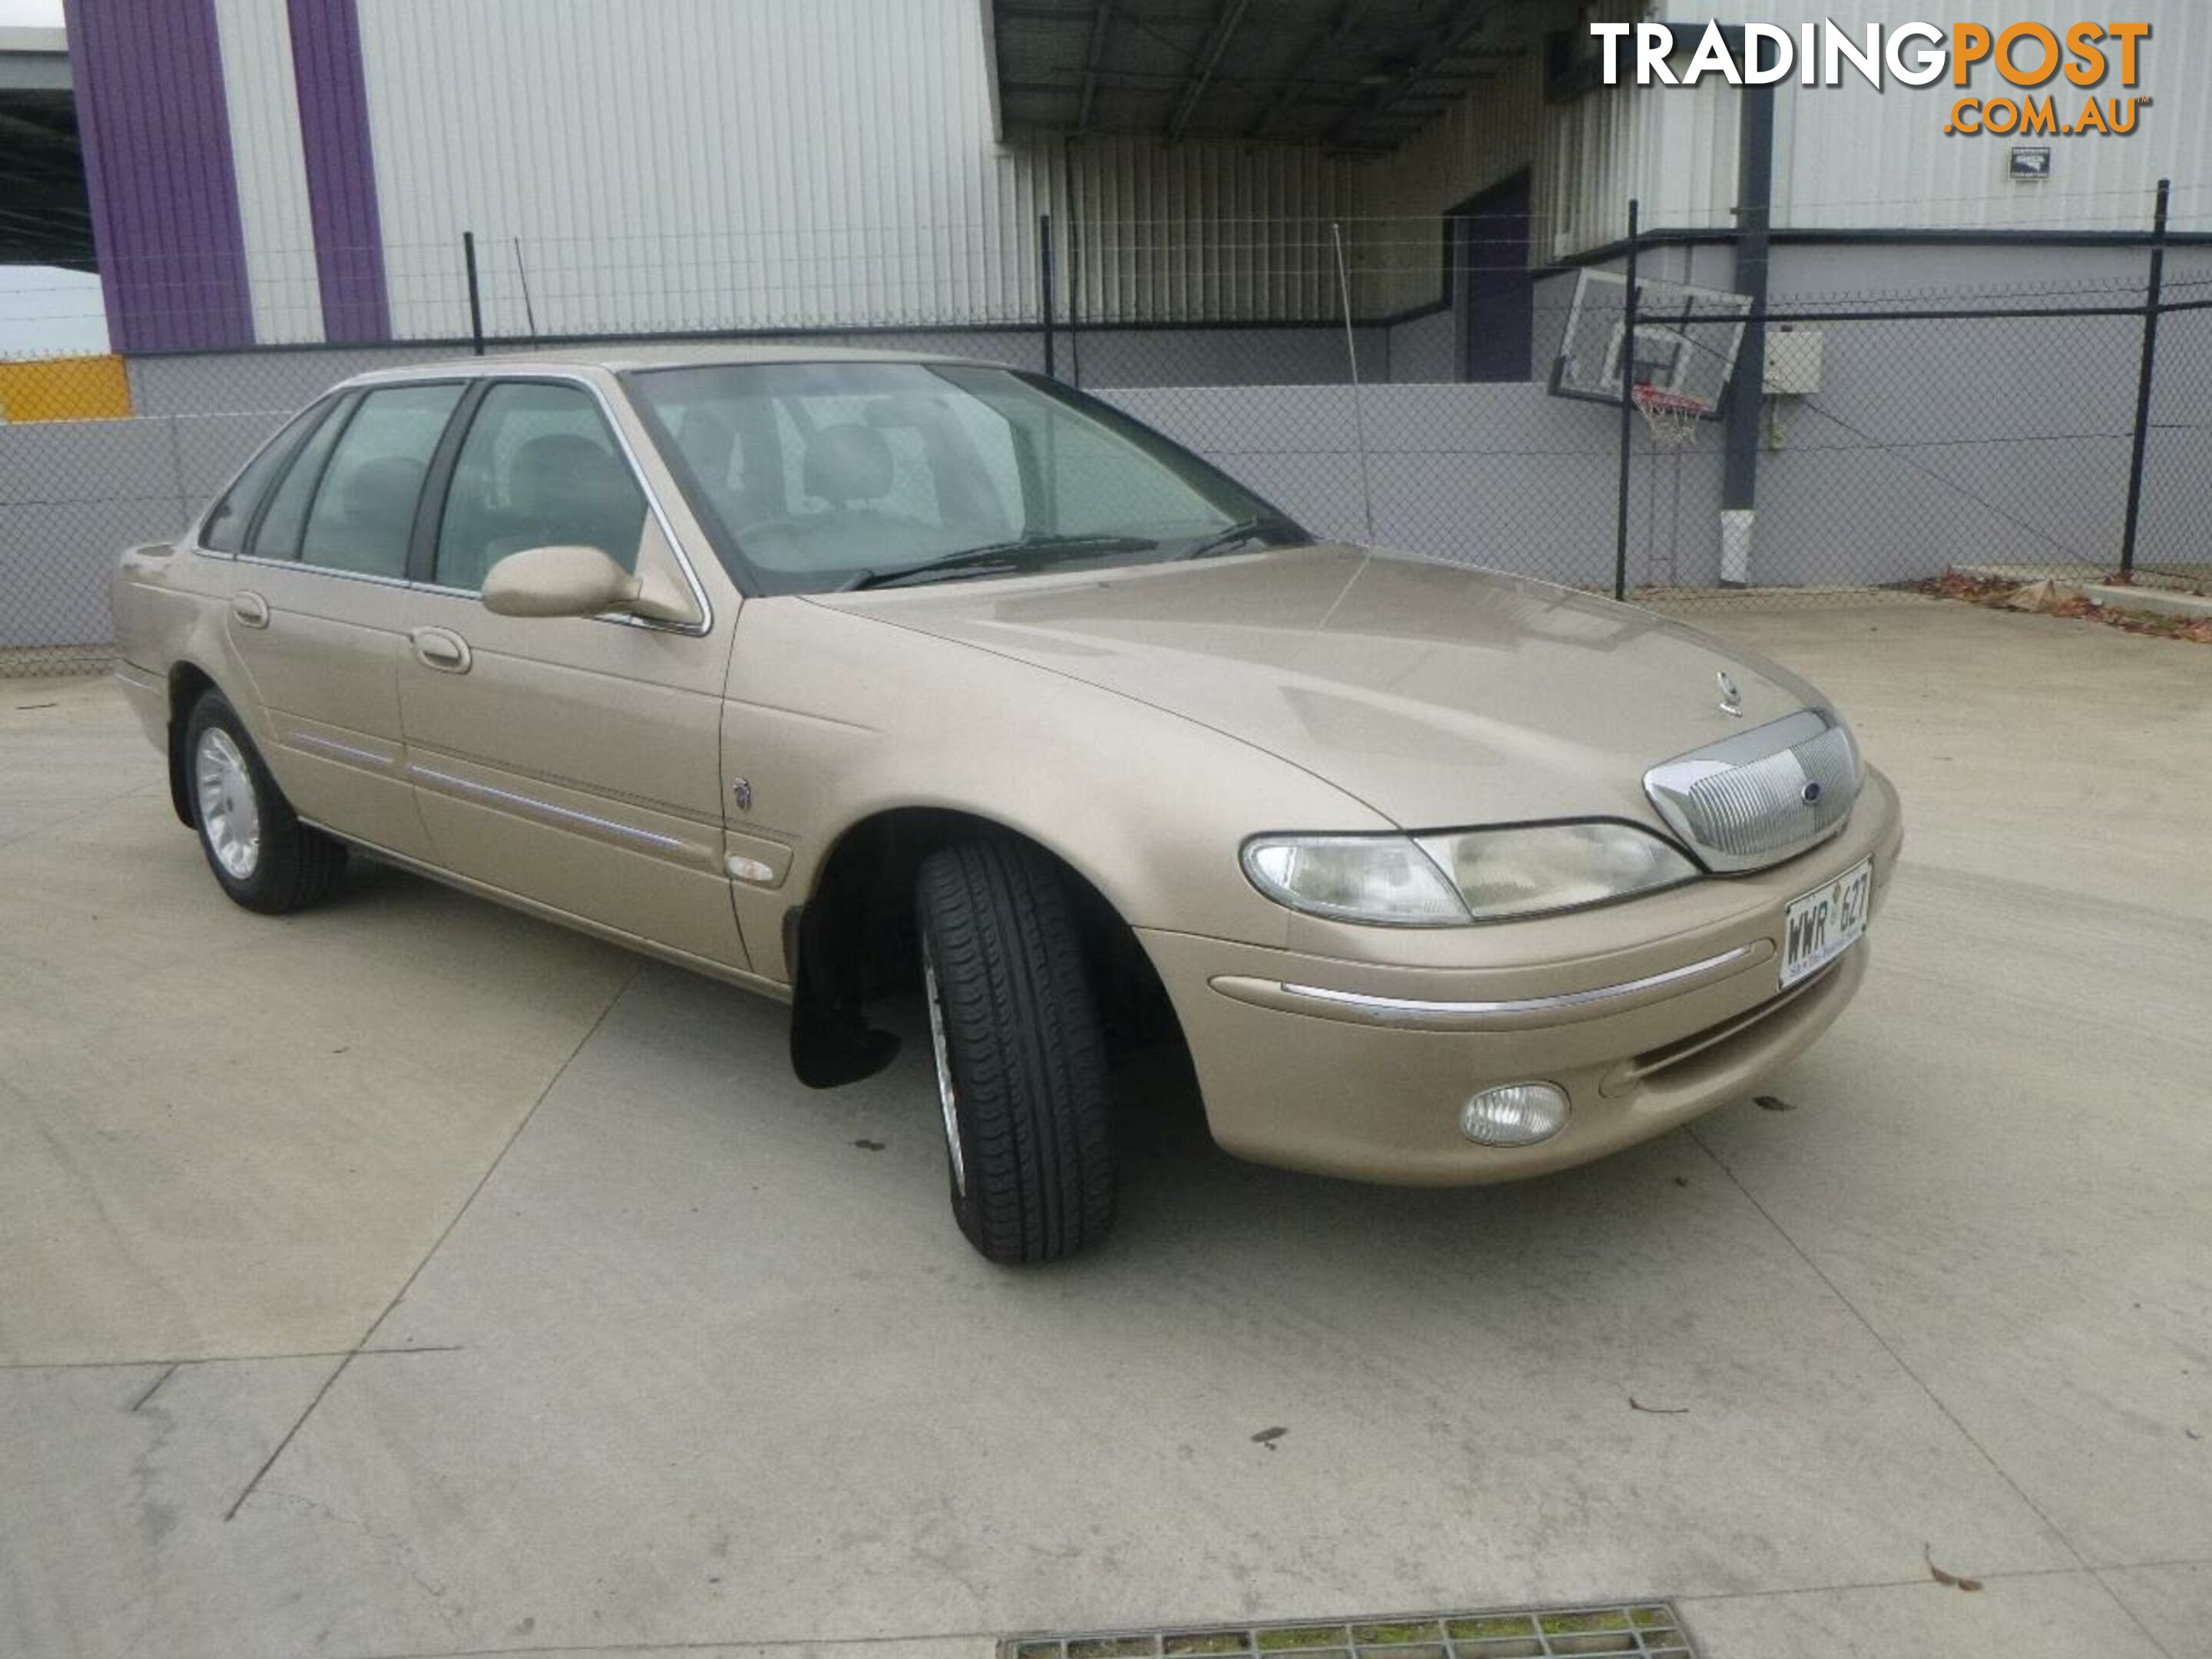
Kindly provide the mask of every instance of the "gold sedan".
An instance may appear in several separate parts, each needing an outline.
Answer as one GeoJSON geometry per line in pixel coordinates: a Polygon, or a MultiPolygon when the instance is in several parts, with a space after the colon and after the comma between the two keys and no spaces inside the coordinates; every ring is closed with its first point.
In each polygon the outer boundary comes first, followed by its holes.
{"type": "Polygon", "coordinates": [[[1118,1046],[1180,1029],[1219,1144],[1249,1158],[1362,1179],[1431,1184],[1509,1180],[1597,1158],[1740,1096],[1825,1030],[1855,992],[1902,835],[1897,796],[1814,690],[1785,671],[1647,613],[1526,580],[1317,539],[1214,468],[1106,405],[1037,376],[957,359],[815,350],[707,349],[485,360],[350,380],[289,422],[187,534],[124,554],[112,590],[120,672],[217,883],[240,905],[285,913],[329,896],[352,851],[398,864],[789,1003],[793,1065],[816,1087],[878,1071],[896,1046],[868,1013],[902,983],[925,991],[955,1216],[977,1249],[1003,1262],[1063,1256],[1104,1233],[1115,1201],[1109,1066],[1118,1046]]]}

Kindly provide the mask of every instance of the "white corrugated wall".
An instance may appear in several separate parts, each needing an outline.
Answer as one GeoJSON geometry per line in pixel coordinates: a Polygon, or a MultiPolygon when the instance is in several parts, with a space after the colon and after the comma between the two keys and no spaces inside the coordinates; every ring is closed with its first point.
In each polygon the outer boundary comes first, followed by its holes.
{"type": "MultiPolygon", "coordinates": [[[[1944,134],[1954,98],[2054,95],[2063,114],[2075,114],[2087,94],[2061,77],[2028,94],[2003,82],[1987,63],[1978,67],[1964,94],[1946,78],[1924,90],[1895,87],[1878,94],[1846,64],[1843,86],[1813,88],[1787,84],[1778,99],[1777,223],[1805,228],[2137,228],[2148,226],[2155,184],[2162,175],[2174,179],[2176,227],[2199,229],[2212,222],[2212,112],[2204,65],[2212,60],[2212,9],[2199,0],[2139,0],[2116,15],[2154,26],[2142,49],[2142,84],[2130,94],[2112,70],[2100,95],[2154,97],[2133,136],[2020,138],[1944,134]],[[2016,142],[2052,146],[2053,177],[2037,185],[2008,179],[2009,151],[2016,142]]],[[[2000,26],[2040,18],[2060,31],[2080,13],[2048,13],[1981,0],[1935,14],[1905,0],[1880,0],[1852,9],[1850,22],[1895,24],[1928,16],[1941,27],[1960,20],[2000,26]]],[[[1771,0],[1740,13],[1794,28],[1826,15],[1818,0],[1771,0]]]]}
{"type": "Polygon", "coordinates": [[[527,302],[540,332],[908,321],[949,313],[983,319],[1022,314],[1029,295],[1025,228],[1040,204],[1035,170],[988,142],[989,97],[974,0],[361,0],[365,70],[397,332],[454,332],[460,234],[477,233],[491,330],[522,333],[527,302]]]}
{"type": "MultiPolygon", "coordinates": [[[[991,75],[976,0],[358,0],[395,332],[450,337],[466,327],[460,234],[477,233],[489,329],[498,334],[1024,322],[1037,313],[1036,215],[1054,207],[1062,252],[1060,303],[1097,320],[1323,318],[1336,309],[1331,225],[1343,225],[1358,310],[1373,316],[1425,304],[1437,295],[1437,214],[1523,167],[1534,167],[1534,258],[1564,258],[1619,238],[1631,195],[1653,228],[1726,228],[1735,222],[1737,94],[1718,81],[1693,90],[1613,88],[1559,105],[1543,100],[1537,56],[1472,92],[1401,150],[1382,159],[1328,156],[1316,148],[1108,138],[1002,145],[993,139],[991,75]]],[[[2212,8],[2193,0],[2142,0],[2135,13],[2154,22],[2143,91],[2160,96],[2134,138],[2057,140],[2057,178],[2040,186],[2006,179],[2007,141],[1943,137],[1950,89],[1781,88],[1776,223],[1799,228],[2138,225],[2158,175],[2175,177],[2178,226],[2212,223],[2212,106],[2191,95],[2212,50],[2212,8]]],[[[264,340],[314,338],[319,325],[283,0],[218,0],[258,321],[264,340]]],[[[1826,0],[1766,0],[1756,15],[1787,25],[1820,16],[1826,0]]],[[[1918,0],[1875,0],[1854,16],[1907,21],[1918,0]]],[[[2009,21],[1993,0],[1967,0],[1966,15],[2009,21]]],[[[1629,15],[1635,0],[1602,0],[1595,15],[1629,15]]]]}
{"type": "Polygon", "coordinates": [[[310,342],[323,338],[323,319],[285,0],[214,0],[256,338],[261,344],[310,342]]]}
{"type": "MultiPolygon", "coordinates": [[[[1846,65],[1843,85],[1808,88],[1792,80],[1778,87],[1775,226],[1802,229],[2114,229],[2147,227],[2157,179],[2172,178],[2176,228],[2212,228],[2212,101],[2204,98],[2203,64],[2212,60],[2212,8],[2197,0],[2137,0],[2127,17],[2152,23],[2136,93],[2154,99],[2133,136],[2029,138],[1945,134],[1956,89],[1948,78],[1923,89],[1894,85],[1877,93],[1846,65]],[[2054,173],[2048,183],[2015,183],[2008,176],[2009,152],[2015,142],[2051,145],[2054,173]]],[[[1694,88],[1607,88],[1548,112],[1547,167],[1554,192],[1558,255],[1573,254],[1619,239],[1629,198],[1641,198],[1645,224],[1674,228],[1727,228],[1734,222],[1738,93],[1711,76],[1694,88]]],[[[1830,15],[1829,0],[1768,0],[1716,7],[1723,21],[1766,21],[1793,30],[1830,15]]],[[[1917,0],[1870,0],[1845,19],[1862,40],[1867,24],[1896,25],[1930,15],[1917,0]]],[[[2030,16],[2014,5],[1970,0],[1939,19],[2005,26],[2030,16]]],[[[1984,64],[1976,69],[1971,94],[1985,98],[2024,96],[1984,64]]],[[[2055,94],[2063,114],[2075,115],[2087,94],[2060,77],[2033,95],[2055,94]]],[[[2099,94],[2129,96],[2114,70],[2099,94]]]]}
{"type": "Polygon", "coordinates": [[[1392,315],[1440,299],[1440,243],[1437,216],[1523,169],[1534,168],[1531,253],[1540,260],[1550,247],[1550,170],[1538,165],[1545,111],[1540,58],[1533,52],[1492,79],[1480,82],[1434,123],[1389,156],[1368,163],[1370,185],[1364,195],[1359,238],[1362,307],[1373,314],[1392,315]]]}
{"type": "MultiPolygon", "coordinates": [[[[1055,300],[1060,315],[1074,306],[1085,319],[1124,321],[1333,319],[1340,310],[1331,227],[1342,223],[1348,234],[1363,206],[1364,166],[1356,159],[1328,157],[1317,147],[1189,142],[1171,145],[1146,138],[1092,136],[1070,143],[1064,171],[1073,198],[1055,190],[1055,223],[1075,237],[1060,251],[1073,268],[1073,284],[1055,300]]],[[[1041,149],[1036,163],[1049,169],[1057,145],[1041,149]]]]}
{"type": "Polygon", "coordinates": [[[1077,298],[1089,318],[1232,318],[1325,314],[1328,293],[1313,244],[1330,218],[1352,208],[1360,165],[1296,147],[1106,139],[1002,146],[993,140],[989,77],[976,0],[360,0],[365,65],[396,332],[452,335],[465,325],[459,248],[463,231],[477,233],[489,331],[499,334],[1018,322],[1037,313],[1036,215],[1057,209],[1065,311],[1072,250],[1077,298]]]}

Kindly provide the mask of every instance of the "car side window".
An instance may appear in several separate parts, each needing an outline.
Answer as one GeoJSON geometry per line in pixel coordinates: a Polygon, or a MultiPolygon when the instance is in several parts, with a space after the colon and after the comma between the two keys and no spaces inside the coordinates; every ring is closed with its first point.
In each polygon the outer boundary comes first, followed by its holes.
{"type": "Polygon", "coordinates": [[[439,528],[434,580],[439,586],[470,591],[480,589],[491,566],[513,553],[543,545],[586,545],[598,548],[628,571],[635,569],[647,508],[646,497],[595,398],[578,386],[511,380],[493,385],[479,402],[457,457],[439,528]]]}
{"type": "Polygon", "coordinates": [[[302,563],[342,571],[404,579],[416,513],[432,455],[464,388],[459,383],[384,387],[366,393],[329,454],[301,537],[298,556],[302,563]]]}
{"type": "Polygon", "coordinates": [[[331,411],[297,451],[252,534],[251,554],[258,558],[295,561],[299,556],[301,530],[331,451],[344,430],[357,399],[349,396],[333,403],[331,411]]]}
{"type": "Polygon", "coordinates": [[[203,525],[199,540],[202,546],[214,551],[234,554],[241,552],[252,518],[305,434],[329,416],[337,400],[321,400],[289,422],[257,453],[209,514],[203,525]]]}

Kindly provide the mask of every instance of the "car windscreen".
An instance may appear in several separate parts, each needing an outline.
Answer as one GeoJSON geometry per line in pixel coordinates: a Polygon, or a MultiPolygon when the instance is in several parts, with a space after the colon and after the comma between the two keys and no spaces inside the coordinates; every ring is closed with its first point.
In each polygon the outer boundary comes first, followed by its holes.
{"type": "Polygon", "coordinates": [[[1110,407],[1042,378],[984,366],[883,362],[818,362],[687,366],[633,371],[623,376],[633,401],[735,580],[754,593],[811,592],[867,584],[1052,568],[1061,563],[1150,561],[1177,557],[1246,538],[1278,544],[1310,539],[1282,514],[1210,465],[1110,407]]]}

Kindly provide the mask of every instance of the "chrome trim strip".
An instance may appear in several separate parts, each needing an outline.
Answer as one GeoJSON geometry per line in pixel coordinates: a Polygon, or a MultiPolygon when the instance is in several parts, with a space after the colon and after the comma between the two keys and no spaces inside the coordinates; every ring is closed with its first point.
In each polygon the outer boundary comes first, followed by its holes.
{"type": "Polygon", "coordinates": [[[310,733],[294,731],[284,733],[283,741],[289,745],[303,745],[327,750],[349,757],[373,763],[387,769],[397,763],[397,757],[310,733]]]}
{"type": "Polygon", "coordinates": [[[1484,1018],[1556,1012],[1629,996],[1703,975],[1749,958],[1759,949],[1760,941],[1739,945],[1710,958],[1639,979],[1587,990],[1541,997],[1504,1000],[1437,1001],[1390,998],[1283,981],[1278,988],[1287,997],[1352,1010],[1379,1021],[1484,1018]]]}
{"type": "Polygon", "coordinates": [[[507,803],[562,820],[591,825],[617,835],[678,851],[708,856],[708,849],[674,837],[425,767],[411,763],[407,769],[410,775],[449,786],[456,789],[507,803]]]}

